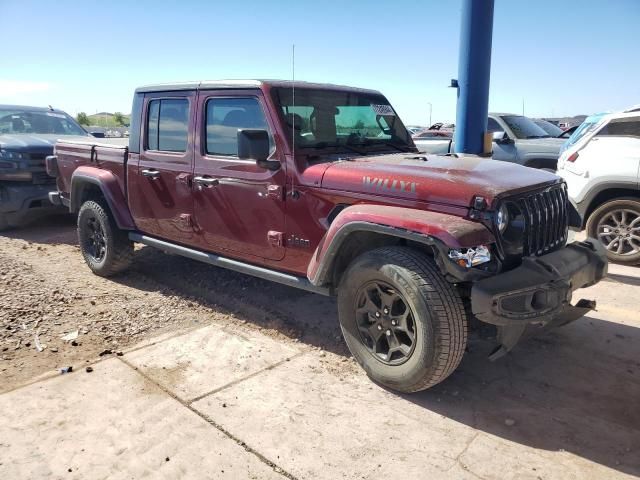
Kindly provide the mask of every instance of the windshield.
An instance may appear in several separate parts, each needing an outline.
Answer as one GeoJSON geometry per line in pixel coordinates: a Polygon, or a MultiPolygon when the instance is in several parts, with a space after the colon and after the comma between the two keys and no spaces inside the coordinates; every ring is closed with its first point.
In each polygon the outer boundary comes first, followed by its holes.
{"type": "Polygon", "coordinates": [[[386,99],[381,95],[339,90],[300,88],[295,88],[295,105],[292,89],[288,87],[273,88],[273,97],[281,112],[286,125],[289,138],[293,135],[296,148],[322,150],[347,151],[364,155],[376,151],[390,150],[397,151],[415,151],[410,135],[386,99]]]}
{"type": "Polygon", "coordinates": [[[52,111],[48,111],[9,109],[0,109],[0,134],[44,134],[67,135],[79,135],[86,136],[87,132],[83,129],[68,115],[64,113],[52,111]]]}
{"type": "Polygon", "coordinates": [[[534,123],[545,131],[549,135],[553,137],[558,137],[563,134],[563,130],[555,125],[547,121],[543,120],[535,120],[534,123]]]}
{"type": "Polygon", "coordinates": [[[517,115],[506,115],[501,117],[512,131],[516,138],[520,139],[549,138],[550,136],[547,132],[537,125],[530,119],[528,117],[517,115]]]}

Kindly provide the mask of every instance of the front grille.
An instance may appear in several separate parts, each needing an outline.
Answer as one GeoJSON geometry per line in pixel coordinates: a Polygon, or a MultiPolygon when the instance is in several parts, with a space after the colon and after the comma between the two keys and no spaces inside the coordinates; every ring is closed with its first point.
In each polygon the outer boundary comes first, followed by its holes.
{"type": "Polygon", "coordinates": [[[564,184],[559,184],[541,191],[526,194],[518,198],[515,202],[523,216],[524,222],[523,255],[543,255],[559,248],[565,244],[568,234],[568,197],[564,184]]]}

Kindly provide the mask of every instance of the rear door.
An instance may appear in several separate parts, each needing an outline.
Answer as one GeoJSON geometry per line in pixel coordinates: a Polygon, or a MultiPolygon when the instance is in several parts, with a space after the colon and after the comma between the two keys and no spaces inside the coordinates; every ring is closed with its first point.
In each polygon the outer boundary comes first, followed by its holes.
{"type": "Polygon", "coordinates": [[[614,118],[597,132],[583,149],[579,150],[577,159],[572,167],[579,170],[585,178],[595,183],[601,183],[605,180],[638,188],[638,177],[640,169],[640,116],[627,116],[619,118],[614,118]]]}
{"type": "Polygon", "coordinates": [[[242,129],[264,129],[274,133],[275,122],[268,116],[261,90],[231,91],[200,91],[198,98],[197,136],[193,185],[195,219],[201,234],[202,248],[230,253],[248,260],[261,258],[279,261],[284,256],[285,206],[284,199],[286,171],[284,159],[276,148],[271,134],[272,150],[270,159],[281,161],[281,168],[274,171],[257,166],[255,161],[239,159],[237,153],[237,130],[242,129]]]}
{"type": "Polygon", "coordinates": [[[133,178],[129,179],[131,209],[136,224],[142,232],[180,243],[193,244],[195,238],[192,221],[193,209],[191,178],[193,163],[193,135],[188,133],[193,131],[196,95],[195,91],[154,93],[145,95],[143,106],[141,148],[138,167],[129,171],[133,178]]]}

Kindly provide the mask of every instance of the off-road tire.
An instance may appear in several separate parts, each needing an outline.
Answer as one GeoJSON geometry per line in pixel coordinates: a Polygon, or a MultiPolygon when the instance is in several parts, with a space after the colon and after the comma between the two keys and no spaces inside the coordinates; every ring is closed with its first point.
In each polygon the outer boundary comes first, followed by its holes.
{"type": "Polygon", "coordinates": [[[353,356],[373,380],[391,389],[403,392],[415,392],[429,388],[444,380],[457,368],[463,356],[467,341],[467,321],[463,302],[455,287],[446,281],[440,273],[433,259],[424,253],[407,247],[384,247],[364,253],[353,261],[343,275],[338,290],[338,305],[341,328],[346,342],[353,356]],[[415,334],[413,351],[402,364],[392,365],[382,362],[367,346],[358,328],[358,323],[363,317],[356,314],[358,298],[363,287],[379,280],[393,287],[401,295],[412,312],[415,334]]]}
{"type": "MultiPolygon", "coordinates": [[[[601,205],[590,214],[586,223],[586,229],[589,236],[602,242],[606,249],[607,244],[599,234],[598,229],[600,222],[613,212],[621,210],[625,210],[633,212],[640,218],[640,198],[619,198],[607,201],[601,205]]],[[[623,254],[619,254],[607,249],[607,256],[610,262],[626,265],[636,265],[640,264],[640,250],[636,253],[623,254]]],[[[632,232],[640,237],[640,229],[632,232]]],[[[634,226],[640,227],[640,223],[634,226]]]]}
{"type": "Polygon", "coordinates": [[[127,232],[118,228],[106,203],[101,200],[89,200],[82,205],[78,214],[77,228],[79,244],[85,261],[91,270],[97,275],[107,277],[120,273],[129,267],[133,258],[133,243],[129,240],[127,232]],[[98,259],[91,251],[90,239],[91,231],[90,224],[97,225],[102,229],[104,240],[104,252],[98,259]]]}

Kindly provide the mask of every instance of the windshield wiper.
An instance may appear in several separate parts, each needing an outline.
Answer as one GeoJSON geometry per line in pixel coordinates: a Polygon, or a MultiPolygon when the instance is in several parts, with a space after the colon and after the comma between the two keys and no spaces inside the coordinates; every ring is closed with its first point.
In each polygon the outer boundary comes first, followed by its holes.
{"type": "Polygon", "coordinates": [[[525,138],[530,139],[548,138],[552,138],[551,137],[550,135],[532,135],[525,138]]]}

